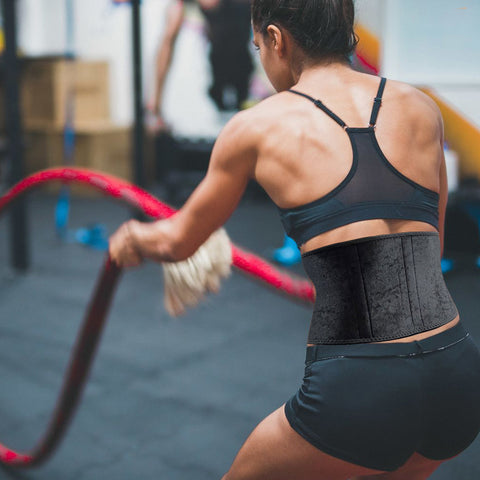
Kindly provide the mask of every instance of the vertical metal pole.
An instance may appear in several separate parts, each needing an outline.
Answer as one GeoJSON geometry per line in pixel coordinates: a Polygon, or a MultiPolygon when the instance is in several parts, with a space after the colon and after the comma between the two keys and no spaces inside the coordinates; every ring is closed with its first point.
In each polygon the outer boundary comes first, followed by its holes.
{"type": "Polygon", "coordinates": [[[132,35],[133,57],[133,77],[134,95],[134,111],[135,119],[133,137],[132,159],[135,183],[141,187],[145,187],[146,183],[144,161],[144,130],[142,80],[142,66],[141,43],[141,15],[140,6],[141,0],[131,0],[132,16],[132,35]]]}
{"type": "MultiPolygon", "coordinates": [[[[20,95],[19,91],[20,77],[19,61],[17,55],[16,0],[2,0],[3,20],[5,36],[5,51],[4,55],[5,65],[5,103],[6,127],[8,143],[9,175],[9,184],[13,185],[24,177],[22,127],[20,107],[20,95]]],[[[21,198],[12,205],[10,212],[10,219],[11,263],[14,268],[20,271],[26,271],[30,263],[26,211],[26,202],[25,198],[21,198]]]]}

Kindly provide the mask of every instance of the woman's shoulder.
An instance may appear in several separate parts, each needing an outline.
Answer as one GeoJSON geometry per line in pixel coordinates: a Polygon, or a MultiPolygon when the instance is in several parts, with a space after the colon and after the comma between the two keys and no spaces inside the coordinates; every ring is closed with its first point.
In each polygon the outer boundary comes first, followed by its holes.
{"type": "Polygon", "coordinates": [[[404,82],[393,80],[387,80],[388,90],[385,91],[384,97],[385,101],[396,101],[402,104],[404,108],[412,110],[419,115],[424,115],[436,117],[441,116],[440,110],[434,100],[425,93],[423,92],[421,87],[417,87],[404,82]]]}
{"type": "Polygon", "coordinates": [[[236,113],[225,125],[218,136],[215,145],[215,150],[224,149],[233,149],[238,152],[242,152],[256,150],[259,142],[265,133],[266,123],[267,118],[263,109],[258,104],[254,106],[236,113]]]}
{"type": "Polygon", "coordinates": [[[278,121],[278,117],[274,116],[285,111],[285,109],[288,105],[289,94],[285,92],[279,92],[281,93],[276,93],[260,101],[253,106],[241,112],[253,122],[261,119],[264,122],[271,122],[278,121]]]}
{"type": "Polygon", "coordinates": [[[410,130],[416,134],[426,138],[436,138],[443,135],[443,122],[440,110],[435,101],[431,98],[419,88],[410,84],[394,80],[388,80],[382,103],[389,112],[389,117],[401,122],[404,129],[410,127],[410,130]]]}
{"type": "Polygon", "coordinates": [[[278,129],[286,123],[291,113],[288,104],[288,94],[284,93],[278,93],[264,99],[255,105],[234,115],[224,128],[222,134],[226,135],[236,133],[234,134],[249,138],[252,140],[263,138],[265,134],[271,133],[272,128],[278,129]]]}

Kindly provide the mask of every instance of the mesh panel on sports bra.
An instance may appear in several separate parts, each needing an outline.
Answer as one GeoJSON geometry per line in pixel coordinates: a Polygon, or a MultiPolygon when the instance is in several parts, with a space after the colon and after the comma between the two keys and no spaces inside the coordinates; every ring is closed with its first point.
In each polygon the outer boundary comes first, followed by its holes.
{"type": "Polygon", "coordinates": [[[388,202],[401,202],[412,198],[415,193],[415,187],[400,179],[398,175],[388,168],[375,149],[373,139],[373,129],[364,132],[348,133],[354,150],[354,156],[355,162],[353,175],[348,184],[335,195],[336,199],[342,202],[343,206],[348,207],[367,202],[381,203],[388,202]]]}

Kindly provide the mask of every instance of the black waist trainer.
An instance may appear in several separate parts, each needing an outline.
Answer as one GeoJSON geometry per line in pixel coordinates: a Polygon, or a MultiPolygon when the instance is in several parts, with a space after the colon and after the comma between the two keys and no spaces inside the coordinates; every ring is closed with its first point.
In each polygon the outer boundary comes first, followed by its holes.
{"type": "Polygon", "coordinates": [[[440,262],[440,247],[439,234],[432,232],[420,232],[385,235],[365,238],[337,244],[303,254],[303,264],[316,289],[316,299],[308,339],[309,344],[344,344],[374,342],[397,339],[436,328],[456,318],[457,310],[444,282],[440,262]]]}

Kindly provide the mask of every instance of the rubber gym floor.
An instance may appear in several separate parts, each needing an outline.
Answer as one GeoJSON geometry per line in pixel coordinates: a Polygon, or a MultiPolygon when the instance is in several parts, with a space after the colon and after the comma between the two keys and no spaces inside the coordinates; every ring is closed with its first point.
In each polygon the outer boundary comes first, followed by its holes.
{"type": "MultiPolygon", "coordinates": [[[[309,308],[281,296],[236,272],[224,284],[220,293],[179,319],[168,318],[162,306],[162,279],[160,267],[148,262],[142,268],[125,273],[120,283],[89,381],[77,413],[60,447],[47,463],[33,470],[0,470],[0,480],[130,480],[134,479],[203,480],[220,479],[249,433],[262,418],[285,402],[298,387],[303,374],[304,349],[310,314],[309,308]]],[[[32,261],[28,274],[17,274],[10,267],[8,214],[0,217],[0,442],[21,450],[31,449],[40,437],[48,421],[61,385],[62,376],[105,253],[58,240],[54,231],[53,216],[56,197],[41,191],[29,195],[29,237],[32,261]]],[[[283,234],[275,208],[260,195],[247,195],[226,226],[234,242],[265,257],[282,241],[283,234]]],[[[73,229],[95,223],[103,224],[109,233],[130,216],[130,209],[109,199],[73,198],[69,225],[73,229]]],[[[448,273],[447,282],[465,323],[474,337],[480,339],[479,306],[480,272],[473,270],[448,273]]],[[[431,478],[435,480],[472,480],[480,477],[480,441],[479,437],[465,453],[440,467],[431,478]]]]}

